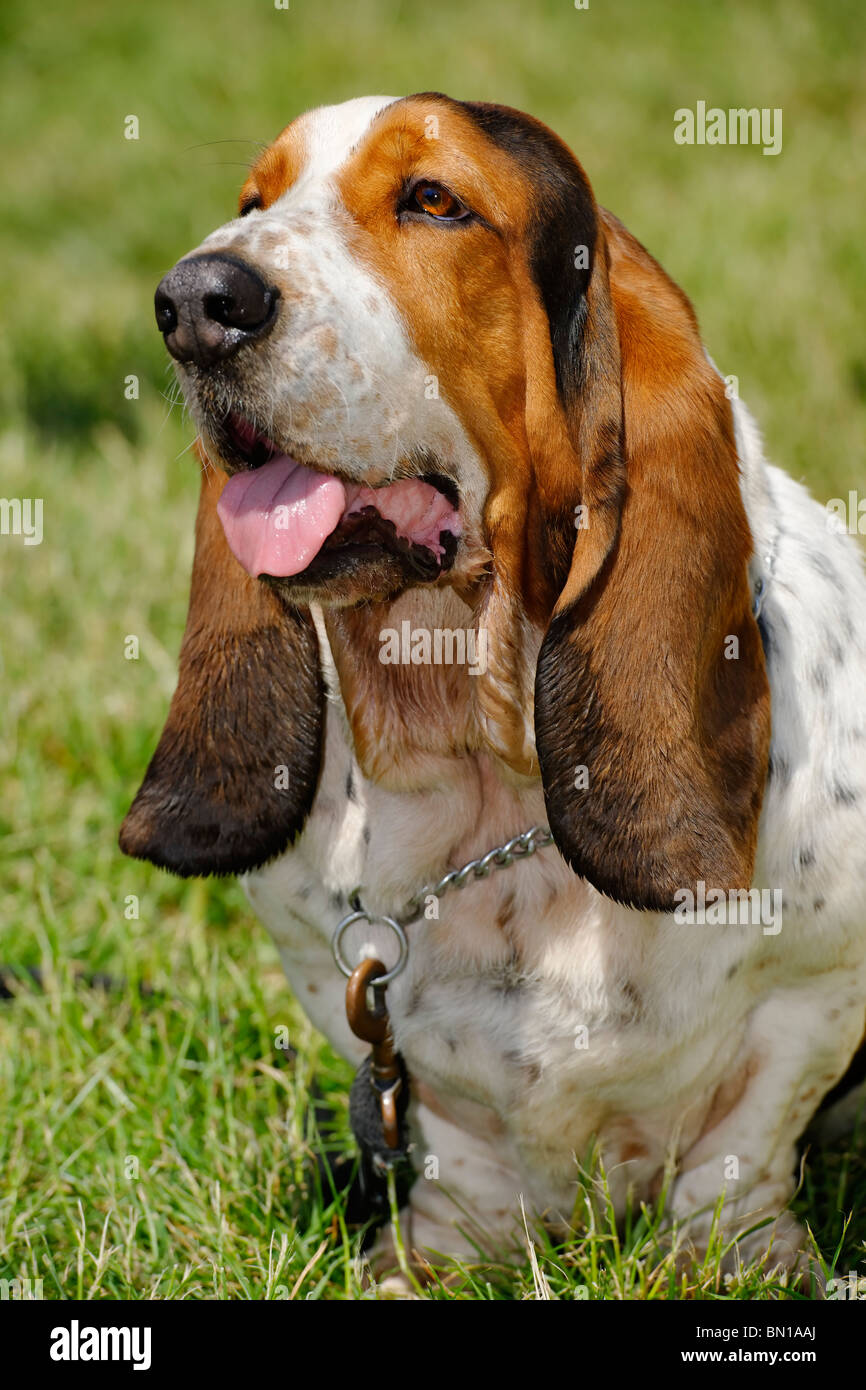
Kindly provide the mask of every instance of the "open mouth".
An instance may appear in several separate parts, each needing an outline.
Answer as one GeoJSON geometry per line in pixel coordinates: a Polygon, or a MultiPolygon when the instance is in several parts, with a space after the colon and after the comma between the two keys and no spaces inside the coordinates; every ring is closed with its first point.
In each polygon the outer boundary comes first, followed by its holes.
{"type": "Polygon", "coordinates": [[[312,469],[282,451],[243,417],[232,415],[222,425],[234,455],[241,457],[247,467],[231,476],[220,497],[218,511],[230,549],[246,571],[255,577],[286,578],[302,574],[321,552],[351,550],[360,558],[363,550],[373,555],[385,551],[398,555],[419,578],[434,579],[452,565],[461,529],[457,492],[450,480],[437,475],[408,478],[375,488],[312,469]]]}

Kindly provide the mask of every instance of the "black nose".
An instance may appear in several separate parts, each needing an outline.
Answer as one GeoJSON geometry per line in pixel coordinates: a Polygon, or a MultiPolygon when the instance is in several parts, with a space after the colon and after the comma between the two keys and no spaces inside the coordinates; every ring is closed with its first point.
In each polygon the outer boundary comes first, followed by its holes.
{"type": "Polygon", "coordinates": [[[200,367],[208,367],[233,355],[246,343],[267,333],[274,323],[279,292],[242,261],[221,253],[207,253],[180,261],[160,282],[155,295],[156,320],[170,354],[180,362],[193,362],[200,367]]]}

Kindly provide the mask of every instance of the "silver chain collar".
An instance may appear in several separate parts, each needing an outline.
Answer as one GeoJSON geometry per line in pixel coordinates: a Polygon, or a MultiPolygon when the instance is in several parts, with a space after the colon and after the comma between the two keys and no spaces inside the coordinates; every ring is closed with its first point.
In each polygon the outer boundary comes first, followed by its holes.
{"type": "Polygon", "coordinates": [[[408,940],[404,929],[420,917],[428,898],[441,896],[451,889],[462,889],[472,879],[485,879],[493,869],[505,869],[553,843],[553,836],[547,826],[534,826],[500,846],[495,847],[479,858],[470,860],[459,869],[450,871],[434,884],[427,885],[412,897],[399,917],[389,917],[368,912],[361,904],[359,887],[351,894],[349,900],[353,910],[338,923],[332,941],[332,950],[336,964],[348,979],[355,969],[346,961],[342,951],[342,940],[348,928],[362,921],[370,925],[385,925],[396,935],[400,949],[398,961],[390,971],[375,980],[378,987],[386,985],[404,969],[408,958],[408,940]]]}

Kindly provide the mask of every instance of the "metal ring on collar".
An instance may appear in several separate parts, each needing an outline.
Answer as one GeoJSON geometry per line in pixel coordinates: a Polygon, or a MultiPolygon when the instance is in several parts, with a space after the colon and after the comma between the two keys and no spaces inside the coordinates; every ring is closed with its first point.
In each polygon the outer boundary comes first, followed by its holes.
{"type": "Polygon", "coordinates": [[[353,925],[360,921],[365,921],[370,925],[381,924],[392,930],[396,936],[400,947],[400,954],[396,963],[391,969],[371,982],[377,987],[385,986],[400,974],[405,967],[408,957],[409,947],[406,935],[401,925],[391,917],[372,914],[362,908],[345,916],[336,927],[332,941],[332,949],[335,962],[346,978],[351,977],[355,968],[346,961],[342,951],[342,941],[346,931],[353,925]]]}

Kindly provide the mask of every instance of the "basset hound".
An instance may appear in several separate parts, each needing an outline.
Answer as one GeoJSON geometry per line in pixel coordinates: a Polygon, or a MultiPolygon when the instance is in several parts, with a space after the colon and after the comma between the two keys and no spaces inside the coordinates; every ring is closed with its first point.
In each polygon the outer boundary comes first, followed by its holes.
{"type": "MultiPolygon", "coordinates": [[[[723,1191],[723,1229],[744,1258],[771,1248],[770,1264],[800,1262],[804,1233],[789,1211],[798,1137],[862,1047],[866,1017],[866,581],[858,549],[802,486],[765,461],[757,429],[704,350],[690,301],[621,222],[598,205],[576,157],[544,124],[511,108],[426,95],[363,98],[301,114],[256,162],[241,191],[239,213],[178,262],[156,291],[157,318],[198,432],[203,470],[189,613],[167,725],[120,834],[123,850],[181,875],[236,874],[275,940],[297,999],[340,1054],[359,1060],[368,1049],[350,1033],[330,938],[359,886],[367,913],[397,916],[422,888],[534,826],[549,826],[554,844],[437,899],[408,928],[408,964],[387,990],[393,1033],[410,1073],[413,1146],[422,1168],[405,1215],[415,1249],[457,1255],[512,1246],[521,1196],[541,1220],[569,1225],[589,1151],[602,1154],[617,1210],[670,1184],[667,1208],[699,1249],[723,1191]]],[[[394,961],[395,942],[385,924],[364,921],[345,949],[394,961]]]]}

